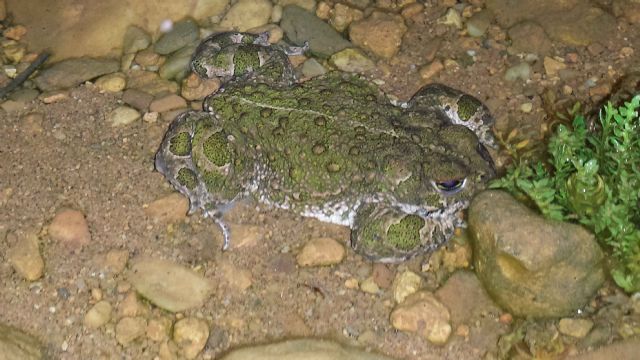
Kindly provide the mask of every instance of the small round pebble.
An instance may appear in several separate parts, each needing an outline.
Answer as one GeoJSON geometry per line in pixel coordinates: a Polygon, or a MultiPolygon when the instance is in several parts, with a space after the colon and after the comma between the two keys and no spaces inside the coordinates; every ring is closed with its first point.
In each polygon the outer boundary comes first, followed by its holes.
{"type": "Polygon", "coordinates": [[[112,111],[107,117],[107,121],[114,127],[116,127],[128,125],[140,119],[141,117],[140,113],[136,110],[130,107],[126,106],[119,106],[112,111]]]}
{"type": "Polygon", "coordinates": [[[448,309],[436,299],[434,295],[426,291],[420,291],[408,297],[391,312],[390,319],[393,327],[402,331],[417,332],[433,344],[440,345],[446,343],[452,331],[450,323],[450,315],[448,309]]]}
{"type": "Polygon", "coordinates": [[[344,259],[346,252],[344,246],[333,238],[316,238],[306,243],[298,255],[297,260],[298,265],[303,266],[324,266],[338,264],[344,259]]]}
{"type": "Polygon", "coordinates": [[[206,344],[209,334],[209,326],[204,320],[190,317],[177,321],[174,327],[173,335],[173,339],[183,355],[186,359],[194,359],[202,350],[206,344]]]}
{"type": "Polygon", "coordinates": [[[156,221],[162,223],[175,223],[184,220],[189,207],[188,199],[178,193],[173,193],[162,198],[156,200],[147,206],[144,210],[145,214],[156,221]]]}
{"type": "Polygon", "coordinates": [[[562,334],[570,336],[577,338],[582,338],[586,336],[592,328],[594,324],[591,320],[587,319],[569,318],[564,318],[559,321],[558,329],[562,334]]]}
{"type": "Polygon", "coordinates": [[[34,281],[42,277],[44,270],[44,262],[40,253],[37,234],[35,233],[30,233],[19,237],[12,234],[7,235],[7,238],[16,237],[16,244],[7,250],[7,259],[17,273],[27,281],[34,281]]]}
{"type": "Polygon", "coordinates": [[[48,232],[53,241],[62,243],[74,248],[79,248],[86,245],[90,242],[91,237],[87,223],[83,213],[79,211],[71,209],[63,209],[57,213],[48,228],[48,232]]]}
{"type": "Polygon", "coordinates": [[[120,73],[115,73],[102,76],[95,81],[95,85],[101,90],[106,92],[115,93],[123,91],[126,85],[126,78],[124,74],[120,73]]]}

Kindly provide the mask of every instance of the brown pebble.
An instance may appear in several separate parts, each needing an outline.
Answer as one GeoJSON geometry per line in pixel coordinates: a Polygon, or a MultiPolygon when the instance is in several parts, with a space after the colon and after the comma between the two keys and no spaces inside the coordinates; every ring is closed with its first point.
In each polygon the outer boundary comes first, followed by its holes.
{"type": "Polygon", "coordinates": [[[49,235],[54,241],[59,242],[74,248],[80,248],[89,243],[91,238],[88,225],[83,213],[79,211],[71,209],[63,209],[57,213],[48,228],[49,235]]]}
{"type": "Polygon", "coordinates": [[[172,223],[181,221],[186,218],[186,214],[189,208],[189,203],[187,198],[178,193],[172,193],[162,198],[155,200],[144,209],[146,215],[158,222],[165,223],[172,223]]]}
{"type": "Polygon", "coordinates": [[[394,277],[394,272],[389,269],[388,266],[382,263],[374,263],[372,271],[372,277],[375,282],[379,287],[384,289],[388,288],[392,285],[394,277]]]}
{"type": "Polygon", "coordinates": [[[511,324],[513,321],[513,316],[509,313],[502,313],[499,318],[499,322],[503,324],[511,324]]]}
{"type": "Polygon", "coordinates": [[[160,113],[168,111],[188,107],[185,99],[175,94],[170,94],[153,100],[149,106],[149,110],[153,112],[160,112],[160,113]]]}

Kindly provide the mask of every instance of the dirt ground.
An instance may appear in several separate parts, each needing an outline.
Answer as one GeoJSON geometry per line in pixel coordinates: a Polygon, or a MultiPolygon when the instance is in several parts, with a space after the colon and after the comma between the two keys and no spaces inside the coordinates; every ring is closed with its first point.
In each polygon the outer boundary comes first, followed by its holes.
{"type": "MultiPolygon", "coordinates": [[[[353,342],[394,357],[406,359],[477,359],[486,354],[488,342],[507,330],[497,322],[500,314],[488,313],[485,322],[496,324],[491,334],[471,330],[471,336],[454,335],[445,346],[435,346],[417,336],[393,330],[388,319],[393,304],[392,293],[388,288],[376,296],[344,285],[348,278],[365,279],[371,272],[371,265],[349,249],[346,260],[333,267],[301,268],[296,265],[295,254],[308,239],[327,236],[348,243],[349,229],[296,216],[285,211],[268,209],[251,202],[241,203],[225,217],[230,224],[261,229],[258,242],[221,253],[221,236],[215,223],[196,214],[177,224],[157,223],[144,214],[146,205],[173,192],[166,180],[154,170],[153,159],[170,119],[161,119],[154,123],[140,121],[124,127],[113,127],[105,121],[106,115],[120,104],[118,94],[101,93],[90,83],[70,90],[68,98],[47,105],[38,98],[16,112],[0,111],[0,240],[10,233],[39,232],[45,267],[44,277],[29,284],[15,273],[6,258],[8,242],[0,241],[0,319],[40,338],[53,359],[154,359],[160,346],[148,338],[124,348],[115,341],[113,321],[99,331],[83,327],[83,316],[95,301],[91,290],[99,288],[115,307],[131,289],[121,275],[106,275],[100,271],[100,261],[108,250],[125,249],[132,259],[145,256],[168,259],[192,267],[217,284],[217,289],[203,307],[183,314],[200,317],[211,323],[211,334],[202,357],[212,359],[235,346],[309,335],[353,342]],[[85,214],[92,235],[89,245],[76,253],[51,241],[46,233],[46,226],[61,208],[74,208],[85,214]],[[250,271],[252,286],[244,292],[222,284],[223,264],[250,271]],[[43,114],[42,118],[27,116],[34,113],[43,114]]],[[[560,85],[539,80],[507,82],[502,78],[505,69],[519,60],[497,48],[478,45],[473,63],[458,70],[441,72],[434,80],[472,93],[486,103],[494,114],[498,132],[518,127],[524,135],[538,141],[549,120],[541,96],[549,89],[561,94],[560,85]],[[524,102],[531,102],[535,111],[524,113],[520,108],[524,102]]],[[[611,84],[637,65],[637,56],[620,57],[620,49],[630,47],[640,52],[640,29],[623,25],[613,37],[609,50],[594,55],[585,48],[563,48],[561,53],[576,53],[586,70],[570,81],[579,84],[594,76],[611,84]]],[[[426,18],[410,27],[401,52],[393,64],[380,63],[372,75],[384,81],[384,90],[404,101],[424,83],[411,66],[425,45],[419,33],[430,33],[433,19],[426,18]]],[[[439,57],[461,59],[467,46],[459,43],[466,40],[453,30],[443,33],[439,57]]],[[[588,104],[601,100],[576,84],[574,93],[563,97],[588,104]]],[[[416,258],[404,264],[388,266],[393,275],[406,268],[420,273],[424,258],[416,258]]],[[[155,307],[145,305],[152,314],[168,315],[155,307]]],[[[533,69],[544,74],[540,61],[533,69]]]]}

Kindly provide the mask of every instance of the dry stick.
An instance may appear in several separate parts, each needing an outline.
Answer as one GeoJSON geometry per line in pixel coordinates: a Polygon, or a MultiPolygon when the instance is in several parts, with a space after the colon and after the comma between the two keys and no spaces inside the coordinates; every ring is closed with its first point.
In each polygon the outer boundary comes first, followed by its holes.
{"type": "Polygon", "coordinates": [[[24,71],[17,76],[6,86],[0,89],[0,98],[3,98],[19,86],[28,79],[31,74],[41,65],[45,62],[50,55],[49,53],[45,51],[40,54],[24,71]]]}

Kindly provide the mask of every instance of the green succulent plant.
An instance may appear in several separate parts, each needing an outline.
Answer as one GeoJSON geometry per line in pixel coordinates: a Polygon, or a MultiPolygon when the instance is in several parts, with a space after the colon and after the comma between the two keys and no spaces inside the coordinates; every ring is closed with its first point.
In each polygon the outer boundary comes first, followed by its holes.
{"type": "Polygon", "coordinates": [[[489,187],[506,189],[518,197],[528,199],[546,218],[580,223],[592,231],[603,246],[612,256],[611,274],[615,282],[628,292],[640,291],[640,119],[638,115],[640,104],[640,94],[616,108],[610,102],[599,113],[600,128],[596,131],[588,131],[583,115],[575,115],[571,126],[559,125],[551,137],[547,147],[548,157],[547,161],[533,161],[521,158],[508,168],[505,176],[493,181],[489,187]]]}

